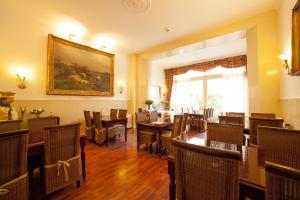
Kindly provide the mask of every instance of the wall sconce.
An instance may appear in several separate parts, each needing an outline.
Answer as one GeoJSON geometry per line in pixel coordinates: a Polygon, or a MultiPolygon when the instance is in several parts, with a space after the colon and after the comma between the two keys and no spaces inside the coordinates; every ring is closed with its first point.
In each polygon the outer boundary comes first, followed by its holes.
{"type": "Polygon", "coordinates": [[[21,69],[19,70],[13,70],[16,76],[17,84],[18,82],[18,87],[21,89],[25,89],[26,87],[27,79],[29,76],[29,72],[27,70],[21,69]]]}
{"type": "Polygon", "coordinates": [[[119,93],[122,94],[124,90],[125,86],[126,85],[122,82],[119,82],[118,85],[119,89],[119,93]]]}
{"type": "Polygon", "coordinates": [[[19,74],[16,74],[17,78],[18,86],[20,89],[25,89],[26,87],[26,77],[24,76],[21,77],[19,74]]]}
{"type": "Polygon", "coordinates": [[[68,37],[69,40],[72,41],[73,41],[76,36],[74,35],[76,34],[69,34],[68,37]]]}
{"type": "Polygon", "coordinates": [[[289,71],[290,71],[288,63],[288,56],[284,55],[280,55],[279,57],[283,62],[283,67],[289,71]]]}

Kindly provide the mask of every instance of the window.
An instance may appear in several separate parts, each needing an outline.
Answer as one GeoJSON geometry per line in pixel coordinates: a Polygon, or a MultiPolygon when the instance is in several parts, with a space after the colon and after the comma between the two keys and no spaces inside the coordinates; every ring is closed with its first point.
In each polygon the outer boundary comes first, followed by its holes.
{"type": "Polygon", "coordinates": [[[190,71],[185,74],[175,76],[173,86],[171,98],[171,108],[175,110],[175,112],[181,112],[181,108],[192,108],[196,110],[202,110],[206,106],[215,108],[215,114],[221,114],[219,113],[228,111],[237,112],[248,112],[247,101],[246,67],[228,69],[228,68],[217,67],[217,68],[211,70],[206,72],[200,72],[190,71]]]}

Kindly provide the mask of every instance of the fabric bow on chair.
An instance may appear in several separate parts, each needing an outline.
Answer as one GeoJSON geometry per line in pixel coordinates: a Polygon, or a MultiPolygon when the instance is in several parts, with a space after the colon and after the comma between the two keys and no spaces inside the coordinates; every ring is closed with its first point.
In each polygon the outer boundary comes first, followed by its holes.
{"type": "Polygon", "coordinates": [[[60,168],[63,167],[65,181],[67,182],[69,179],[68,173],[68,169],[70,166],[70,164],[66,161],[57,161],[57,176],[61,175],[60,174],[60,168]]]}

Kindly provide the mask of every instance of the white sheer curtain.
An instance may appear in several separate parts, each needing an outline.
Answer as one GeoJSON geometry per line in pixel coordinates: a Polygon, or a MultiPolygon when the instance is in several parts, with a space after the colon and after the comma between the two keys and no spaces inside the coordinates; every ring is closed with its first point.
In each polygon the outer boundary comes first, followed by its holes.
{"type": "Polygon", "coordinates": [[[189,72],[185,74],[176,76],[174,78],[173,87],[171,97],[171,108],[175,110],[176,113],[181,112],[181,108],[192,107],[197,110],[205,106],[215,107],[215,114],[228,111],[235,112],[243,112],[248,113],[248,97],[247,84],[246,69],[245,67],[235,68],[230,69],[221,67],[218,67],[214,69],[206,72],[189,72]]]}
{"type": "Polygon", "coordinates": [[[193,109],[198,110],[200,107],[201,100],[203,103],[203,81],[201,80],[197,80],[191,81],[187,79],[177,80],[175,76],[171,97],[171,108],[174,109],[175,113],[179,113],[181,112],[181,108],[189,108],[193,107],[193,109]]]}

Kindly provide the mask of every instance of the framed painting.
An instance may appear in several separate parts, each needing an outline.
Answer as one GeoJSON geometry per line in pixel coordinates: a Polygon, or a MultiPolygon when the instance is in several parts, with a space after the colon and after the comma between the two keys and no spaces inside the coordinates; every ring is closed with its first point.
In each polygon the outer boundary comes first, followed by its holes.
{"type": "Polygon", "coordinates": [[[48,60],[47,67],[48,65],[47,84],[47,94],[54,95],[74,95],[97,96],[114,96],[114,54],[107,53],[90,47],[59,38],[49,33],[48,38],[48,60]]]}

